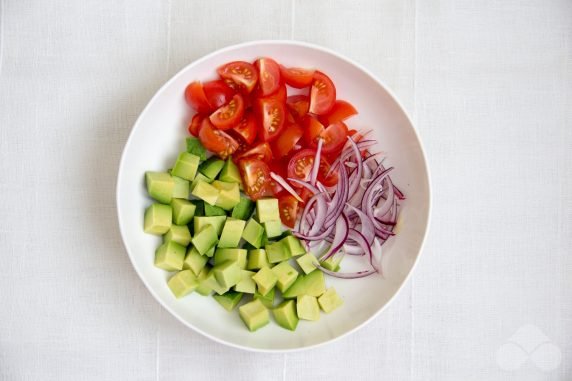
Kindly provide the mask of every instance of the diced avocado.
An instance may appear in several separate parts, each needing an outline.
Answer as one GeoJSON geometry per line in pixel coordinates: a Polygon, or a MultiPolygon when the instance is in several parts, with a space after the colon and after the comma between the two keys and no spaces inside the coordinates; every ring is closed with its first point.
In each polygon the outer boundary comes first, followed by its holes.
{"type": "Polygon", "coordinates": [[[252,277],[255,273],[251,271],[244,270],[243,269],[241,273],[242,275],[241,280],[234,286],[234,290],[240,292],[246,293],[253,294],[256,292],[256,284],[252,277]]]}
{"type": "Polygon", "coordinates": [[[259,223],[263,223],[267,221],[278,221],[280,220],[278,199],[274,198],[263,198],[265,199],[260,199],[256,201],[256,216],[259,223]]]}
{"type": "Polygon", "coordinates": [[[272,312],[277,323],[282,327],[289,330],[294,331],[298,324],[299,320],[296,311],[296,303],[292,300],[284,301],[272,310],[272,312]]]}
{"type": "Polygon", "coordinates": [[[208,260],[208,256],[200,254],[195,247],[190,247],[187,251],[186,257],[185,257],[183,265],[183,269],[190,269],[197,277],[205,266],[208,260]]]}
{"type": "Polygon", "coordinates": [[[214,264],[217,265],[227,261],[235,261],[241,269],[245,269],[246,267],[247,254],[247,250],[239,248],[217,248],[214,255],[214,264]]]}
{"type": "Polygon", "coordinates": [[[211,216],[209,217],[203,216],[199,217],[195,217],[193,221],[194,227],[194,231],[200,231],[204,226],[210,225],[214,227],[216,232],[217,236],[221,235],[224,224],[226,220],[226,216],[211,216]]]}
{"type": "Polygon", "coordinates": [[[174,275],[168,280],[168,286],[176,298],[180,298],[190,293],[195,290],[198,286],[198,282],[195,275],[189,270],[183,270],[178,272],[174,275]]]}
{"type": "Polygon", "coordinates": [[[214,273],[214,266],[209,272],[205,279],[203,281],[204,285],[212,290],[218,294],[223,294],[229,290],[229,288],[227,287],[223,287],[217,280],[214,273]]]}
{"type": "Polygon", "coordinates": [[[199,172],[208,178],[212,180],[216,179],[217,176],[222,169],[225,163],[224,161],[215,156],[212,156],[200,165],[199,172]]]}
{"type": "Polygon", "coordinates": [[[280,242],[273,242],[275,243],[270,243],[265,246],[265,248],[268,260],[271,263],[276,263],[284,261],[290,258],[289,252],[285,250],[284,245],[280,242]]]}
{"type": "Polygon", "coordinates": [[[238,204],[234,207],[230,216],[237,219],[246,220],[250,218],[254,210],[254,203],[249,199],[240,195],[240,200],[238,204]]]}
{"type": "Polygon", "coordinates": [[[200,141],[200,140],[194,137],[189,137],[187,138],[186,139],[186,149],[188,153],[198,156],[201,162],[206,160],[206,150],[200,141]]]}
{"type": "Polygon", "coordinates": [[[268,261],[266,253],[264,249],[253,249],[248,251],[248,255],[247,268],[249,270],[256,270],[260,269],[264,267],[272,267],[268,261]]]}
{"type": "Polygon", "coordinates": [[[268,309],[264,306],[260,300],[253,300],[253,301],[243,305],[239,309],[239,314],[241,318],[250,331],[255,331],[260,328],[268,324],[270,322],[268,309]]]}
{"type": "Polygon", "coordinates": [[[337,293],[333,287],[331,287],[324,292],[318,299],[319,306],[324,312],[329,313],[343,304],[343,300],[341,298],[337,293]]]}
{"type": "Polygon", "coordinates": [[[177,176],[186,180],[192,181],[195,177],[199,164],[200,160],[199,156],[194,155],[187,152],[181,152],[179,155],[171,173],[173,176],[177,176]]]}
{"type": "Polygon", "coordinates": [[[299,275],[295,282],[284,292],[282,294],[285,299],[294,298],[301,295],[308,295],[312,296],[317,297],[321,295],[325,292],[325,282],[323,273],[320,271],[314,271],[306,275],[299,275]]]}
{"type": "Polygon", "coordinates": [[[320,316],[319,311],[319,306],[316,297],[307,295],[302,295],[297,297],[296,306],[296,310],[298,318],[301,319],[314,321],[318,320],[320,316]]]}
{"type": "Polygon", "coordinates": [[[242,234],[242,238],[256,248],[260,248],[263,234],[264,232],[264,228],[252,218],[250,218],[247,223],[242,234]]]}
{"type": "Polygon", "coordinates": [[[286,261],[280,263],[272,268],[271,271],[277,276],[278,280],[276,284],[277,288],[282,292],[288,289],[295,281],[299,273],[286,261]]]}
{"type": "Polygon", "coordinates": [[[212,225],[208,225],[199,230],[195,230],[195,234],[191,241],[193,245],[201,255],[205,254],[218,242],[218,238],[215,229],[212,225]]]}
{"type": "Polygon", "coordinates": [[[227,219],[224,225],[220,238],[218,246],[220,248],[228,248],[237,247],[240,241],[244,229],[247,221],[232,219],[227,219]]]}
{"type": "Polygon", "coordinates": [[[272,308],[274,303],[275,295],[275,288],[272,289],[272,290],[265,295],[263,295],[257,291],[255,293],[253,298],[256,299],[260,300],[267,308],[272,308]]]}
{"type": "Polygon", "coordinates": [[[216,202],[219,196],[219,190],[208,183],[203,181],[199,181],[195,186],[192,191],[192,195],[193,195],[211,205],[215,205],[216,202]]]}
{"type": "Polygon", "coordinates": [[[190,200],[190,204],[191,202],[195,207],[194,216],[205,216],[205,212],[204,208],[205,204],[204,201],[200,200],[192,199],[194,200],[190,200]]]}
{"type": "Polygon", "coordinates": [[[148,194],[154,199],[161,203],[165,204],[169,204],[171,200],[173,193],[175,183],[171,175],[167,173],[161,172],[154,172],[148,171],[145,175],[148,194]]]}
{"type": "Polygon", "coordinates": [[[211,205],[205,202],[204,207],[204,215],[207,216],[226,216],[226,211],[220,207],[211,205]]]}
{"type": "Polygon", "coordinates": [[[170,202],[173,209],[173,223],[180,225],[185,225],[192,221],[196,211],[196,206],[188,200],[180,199],[174,199],[170,202]]]}
{"type": "Polygon", "coordinates": [[[214,246],[210,249],[204,254],[205,256],[210,258],[213,257],[215,252],[216,246],[214,246]]]}
{"type": "Polygon", "coordinates": [[[239,265],[237,261],[227,261],[220,264],[215,265],[212,270],[218,283],[225,288],[229,288],[235,285],[241,281],[242,277],[242,270],[239,265]]]}
{"type": "Polygon", "coordinates": [[[277,237],[281,235],[282,233],[282,225],[281,221],[268,221],[263,223],[266,235],[269,239],[277,237]]]}
{"type": "Polygon", "coordinates": [[[172,176],[172,177],[174,181],[174,190],[173,188],[172,198],[179,198],[187,200],[189,198],[190,190],[190,184],[188,180],[183,179],[176,176],[172,176]]]}
{"type": "Polygon", "coordinates": [[[172,215],[173,211],[171,207],[172,206],[155,203],[149,206],[146,210],[144,216],[144,232],[149,234],[153,234],[157,235],[164,234],[169,230],[172,224],[172,215]]]}
{"type": "Polygon", "coordinates": [[[224,309],[230,312],[236,307],[241,300],[243,296],[242,292],[228,291],[221,295],[216,294],[212,296],[224,309]]]}
{"type": "Polygon", "coordinates": [[[205,281],[210,272],[210,266],[206,265],[197,276],[197,280],[199,283],[198,288],[197,286],[196,292],[200,294],[200,295],[207,296],[212,292],[212,289],[205,281]]]}
{"type": "Polygon", "coordinates": [[[313,254],[309,253],[306,254],[296,259],[296,261],[305,274],[308,274],[313,271],[317,269],[315,265],[319,264],[318,260],[317,259],[313,254]]]}
{"type": "Polygon", "coordinates": [[[171,241],[169,241],[164,243],[158,247],[155,253],[155,266],[168,271],[176,271],[182,269],[185,256],[186,248],[178,243],[171,241]]]}
{"type": "Polygon", "coordinates": [[[219,180],[226,182],[235,183],[241,184],[242,182],[240,174],[237,166],[233,162],[231,157],[229,156],[226,161],[219,175],[219,180]]]}
{"type": "Polygon", "coordinates": [[[328,270],[336,272],[340,270],[340,265],[342,258],[343,260],[343,255],[337,254],[338,255],[333,255],[327,259],[321,262],[321,266],[327,269],[328,270]]]}
{"type": "Polygon", "coordinates": [[[293,257],[307,253],[306,252],[306,250],[302,244],[299,239],[293,236],[287,236],[280,240],[280,241],[288,252],[291,257],[293,257]]]}
{"type": "Polygon", "coordinates": [[[273,289],[276,284],[278,280],[277,276],[273,273],[271,269],[267,267],[263,267],[251,278],[256,282],[258,290],[260,294],[265,295],[271,290],[273,289]]]}
{"type": "Polygon", "coordinates": [[[199,173],[196,174],[195,179],[191,182],[190,187],[190,191],[192,192],[197,184],[200,182],[212,183],[212,180],[208,178],[199,172],[199,173]]]}
{"type": "Polygon", "coordinates": [[[230,183],[214,180],[211,185],[219,190],[218,198],[216,201],[216,205],[226,210],[232,210],[240,201],[240,192],[239,187],[237,183],[230,183]]]}
{"type": "Polygon", "coordinates": [[[188,246],[192,238],[188,228],[186,225],[171,225],[171,227],[167,233],[163,237],[165,242],[169,241],[173,241],[183,246],[188,246]]]}

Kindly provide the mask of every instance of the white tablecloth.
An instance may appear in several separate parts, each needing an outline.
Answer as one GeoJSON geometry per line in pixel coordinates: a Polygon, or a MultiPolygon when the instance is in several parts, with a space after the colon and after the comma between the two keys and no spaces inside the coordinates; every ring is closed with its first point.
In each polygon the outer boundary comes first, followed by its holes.
{"type": "Polygon", "coordinates": [[[571,380],[572,376],[572,4],[570,0],[399,1],[288,1],[88,0],[82,1],[0,0],[0,370],[1,380],[250,380],[571,380]],[[355,334],[330,345],[301,353],[268,355],[244,352],[219,345],[186,328],[159,306],[135,274],[122,245],[116,220],[115,183],[120,153],[136,117],[159,86],[189,62],[222,46],[254,39],[296,39],[328,46],[366,65],[394,90],[413,114],[431,166],[434,203],[431,233],[417,269],[401,294],[381,316],[355,334]]]}

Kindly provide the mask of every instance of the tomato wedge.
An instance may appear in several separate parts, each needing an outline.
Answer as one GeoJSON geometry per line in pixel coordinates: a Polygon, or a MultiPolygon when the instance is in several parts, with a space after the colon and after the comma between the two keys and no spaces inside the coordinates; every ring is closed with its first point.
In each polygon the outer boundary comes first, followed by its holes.
{"type": "Polygon", "coordinates": [[[297,88],[303,88],[311,85],[314,78],[314,70],[292,67],[294,68],[288,68],[280,65],[280,70],[282,77],[287,84],[292,87],[297,88]]]}
{"type": "MultiPolygon", "coordinates": [[[[288,164],[287,173],[289,178],[295,178],[306,182],[310,177],[316,153],[316,150],[312,149],[302,149],[293,155],[288,164]]],[[[324,185],[328,187],[335,185],[338,181],[338,177],[335,172],[329,175],[327,175],[330,169],[331,165],[325,157],[321,157],[318,173],[318,180],[324,185]]],[[[301,187],[296,184],[291,184],[296,187],[301,187]]]]}
{"type": "Polygon", "coordinates": [[[258,99],[258,110],[260,123],[262,127],[262,137],[264,141],[270,141],[278,137],[284,126],[286,117],[287,117],[284,103],[277,99],[269,97],[271,98],[262,98],[258,99]]]}
{"type": "Polygon", "coordinates": [[[296,95],[292,96],[288,96],[286,100],[287,105],[290,110],[296,118],[300,119],[304,117],[308,113],[309,107],[309,98],[304,95],[296,95]]]}
{"type": "Polygon", "coordinates": [[[265,162],[270,163],[273,157],[270,145],[267,143],[261,143],[254,147],[249,149],[237,156],[237,159],[247,158],[251,158],[264,161],[265,162]]]}
{"type": "Polygon", "coordinates": [[[322,150],[323,154],[329,154],[340,151],[343,147],[347,141],[348,131],[347,126],[342,122],[338,122],[328,126],[319,136],[324,139],[322,150]]]}
{"type": "Polygon", "coordinates": [[[250,63],[242,61],[233,61],[222,66],[217,69],[217,73],[224,79],[230,79],[249,94],[254,89],[258,81],[258,73],[255,67],[250,63]]]}
{"type": "Polygon", "coordinates": [[[283,224],[291,228],[294,228],[297,216],[298,202],[294,196],[290,194],[287,194],[278,196],[279,209],[280,217],[283,224]]]}
{"type": "Polygon", "coordinates": [[[229,103],[219,108],[213,113],[211,114],[209,118],[212,124],[216,127],[222,130],[226,130],[235,127],[242,119],[244,112],[244,102],[242,96],[236,93],[232,98],[229,103]]]}
{"type": "Polygon", "coordinates": [[[255,116],[252,112],[245,112],[244,116],[240,123],[231,130],[232,134],[238,137],[247,145],[252,144],[256,138],[257,132],[257,124],[255,116]]]}
{"type": "Polygon", "coordinates": [[[211,107],[205,94],[202,84],[198,81],[194,81],[187,86],[185,90],[185,97],[187,104],[197,111],[199,113],[208,113],[211,111],[211,107]]]}
{"type": "Polygon", "coordinates": [[[308,115],[303,119],[304,131],[304,142],[307,147],[313,148],[317,148],[317,140],[324,131],[325,129],[323,125],[315,118],[308,115]]]}
{"type": "Polygon", "coordinates": [[[259,73],[259,85],[261,93],[261,96],[267,96],[272,94],[276,92],[280,85],[280,69],[277,63],[273,59],[269,58],[261,58],[256,61],[255,65],[258,69],[259,73]]]}
{"type": "Polygon", "coordinates": [[[242,176],[245,191],[252,200],[256,200],[262,197],[271,196],[272,192],[270,188],[270,171],[267,164],[260,160],[250,158],[246,158],[238,162],[239,169],[242,176]]]}
{"type": "Polygon", "coordinates": [[[204,118],[201,124],[199,135],[199,139],[205,148],[221,158],[225,159],[237,150],[238,144],[234,139],[223,131],[216,129],[211,123],[209,118],[204,118]]]}
{"type": "Polygon", "coordinates": [[[324,186],[329,187],[336,185],[338,181],[338,176],[336,171],[334,171],[328,175],[331,166],[329,161],[325,157],[321,157],[320,165],[318,172],[318,181],[324,185],[324,186]]]}
{"type": "Polygon", "coordinates": [[[354,106],[348,102],[343,100],[336,100],[331,110],[327,114],[320,117],[320,121],[325,125],[329,125],[334,123],[343,121],[347,119],[352,116],[357,115],[358,113],[354,106]]]}
{"type": "Polygon", "coordinates": [[[206,96],[208,102],[212,109],[216,109],[228,103],[232,98],[235,93],[235,91],[231,88],[222,80],[213,80],[215,81],[210,81],[203,84],[203,89],[206,96]]]}
{"type": "Polygon", "coordinates": [[[336,89],[331,79],[323,73],[316,71],[314,74],[314,78],[310,92],[310,101],[309,112],[318,115],[328,114],[334,105],[336,98],[336,89]]]}
{"type": "Polygon", "coordinates": [[[204,116],[198,113],[196,113],[193,117],[188,127],[188,130],[190,134],[196,137],[198,136],[202,121],[204,117],[204,116]]]}
{"type": "Polygon", "coordinates": [[[278,138],[274,140],[272,144],[273,150],[272,150],[276,158],[281,158],[287,155],[294,147],[303,136],[304,130],[296,123],[287,125],[278,137],[278,138]]]}

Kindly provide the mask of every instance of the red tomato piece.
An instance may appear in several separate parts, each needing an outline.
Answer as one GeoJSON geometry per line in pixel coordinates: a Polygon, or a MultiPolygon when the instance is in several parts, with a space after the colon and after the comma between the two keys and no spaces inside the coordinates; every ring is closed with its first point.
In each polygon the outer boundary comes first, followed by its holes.
{"type": "Polygon", "coordinates": [[[234,139],[223,131],[215,128],[211,123],[209,118],[204,118],[201,125],[199,133],[199,139],[205,148],[223,159],[225,159],[237,150],[238,144],[234,139]]]}
{"type": "Polygon", "coordinates": [[[242,176],[245,191],[252,200],[256,200],[262,197],[271,196],[272,192],[270,188],[270,171],[268,165],[263,161],[251,158],[246,158],[238,162],[239,169],[242,176]]]}
{"type": "Polygon", "coordinates": [[[270,145],[267,143],[261,143],[249,149],[237,156],[237,159],[249,158],[253,158],[259,160],[261,160],[265,162],[270,163],[273,157],[270,145]]]}
{"type": "Polygon", "coordinates": [[[276,158],[281,158],[287,155],[294,147],[303,136],[304,130],[297,123],[293,123],[286,126],[280,135],[274,140],[272,145],[274,154],[276,158]]]}
{"type": "Polygon", "coordinates": [[[343,147],[347,141],[348,131],[347,126],[342,122],[338,122],[328,126],[319,136],[324,140],[322,147],[322,152],[325,154],[329,154],[340,151],[343,147]]]}
{"type": "Polygon", "coordinates": [[[343,100],[336,100],[331,110],[327,114],[320,117],[320,121],[325,125],[328,125],[343,121],[350,117],[358,114],[358,112],[353,105],[343,100]]]}
{"type": "Polygon", "coordinates": [[[286,102],[288,107],[295,117],[299,119],[303,118],[308,112],[309,108],[309,100],[308,96],[304,95],[296,95],[292,96],[288,96],[286,102]]]}
{"type": "MultiPolygon", "coordinates": [[[[289,161],[287,170],[288,178],[293,178],[305,181],[309,179],[311,170],[312,168],[316,151],[312,149],[304,149],[295,153],[289,161]]],[[[291,184],[296,187],[300,187],[300,185],[293,183],[295,184],[291,184]]]]}
{"type": "Polygon", "coordinates": [[[271,97],[267,98],[262,98],[258,99],[258,112],[260,123],[262,127],[262,137],[264,141],[270,141],[278,137],[284,126],[287,115],[284,103],[277,99],[271,97]]]}
{"type": "Polygon", "coordinates": [[[334,105],[336,98],[336,89],[331,79],[323,73],[316,71],[314,74],[314,78],[310,92],[310,103],[309,112],[318,115],[328,114],[334,105]]]}
{"type": "Polygon", "coordinates": [[[204,116],[198,113],[196,113],[193,117],[188,127],[188,130],[190,134],[196,137],[198,136],[202,121],[204,117],[204,116]]]}
{"type": "Polygon", "coordinates": [[[266,58],[261,58],[256,61],[255,65],[258,69],[259,73],[259,85],[261,96],[267,96],[272,94],[276,92],[280,85],[280,69],[277,63],[273,59],[264,57],[266,58]]]}
{"type": "Polygon", "coordinates": [[[314,70],[309,69],[297,68],[288,68],[280,65],[280,70],[282,77],[287,84],[292,87],[297,88],[303,88],[311,85],[314,78],[314,70]]]}
{"type": "Polygon", "coordinates": [[[324,126],[315,118],[308,115],[303,119],[304,131],[304,142],[307,147],[313,148],[317,148],[317,140],[325,130],[324,126]]]}
{"type": "Polygon", "coordinates": [[[198,81],[194,81],[187,86],[185,90],[185,97],[187,104],[199,113],[208,113],[211,111],[211,107],[205,94],[202,84],[198,81]]]}
{"type": "Polygon", "coordinates": [[[235,127],[242,119],[244,112],[244,102],[242,96],[238,94],[235,94],[229,103],[217,109],[215,112],[211,114],[209,118],[212,124],[216,127],[222,130],[226,130],[235,127]]]}
{"type": "Polygon", "coordinates": [[[208,102],[212,109],[216,109],[228,103],[232,98],[235,93],[235,91],[231,88],[222,80],[213,80],[215,81],[210,81],[203,84],[203,88],[208,102]]]}
{"type": "Polygon", "coordinates": [[[254,89],[258,81],[258,73],[255,67],[250,63],[242,61],[233,61],[222,66],[217,69],[217,73],[224,79],[230,79],[249,94],[254,89]]]}
{"type": "Polygon", "coordinates": [[[283,224],[291,228],[294,228],[296,222],[298,205],[298,201],[293,195],[289,194],[285,194],[278,197],[279,209],[280,217],[283,224]]]}
{"type": "Polygon", "coordinates": [[[255,116],[252,112],[245,112],[244,116],[240,123],[231,130],[232,134],[237,137],[241,140],[247,145],[252,144],[256,138],[258,128],[255,116]]]}
{"type": "Polygon", "coordinates": [[[330,187],[336,185],[338,181],[338,176],[336,171],[334,171],[328,175],[331,166],[329,161],[325,157],[321,157],[317,180],[325,186],[330,187]]]}

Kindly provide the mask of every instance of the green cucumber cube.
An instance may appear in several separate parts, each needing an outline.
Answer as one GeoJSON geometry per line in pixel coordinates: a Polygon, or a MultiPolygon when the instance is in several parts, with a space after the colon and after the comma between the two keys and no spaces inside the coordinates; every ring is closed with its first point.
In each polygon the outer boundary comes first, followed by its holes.
{"type": "Polygon", "coordinates": [[[250,218],[247,223],[242,234],[242,238],[256,248],[260,248],[263,235],[264,229],[261,225],[252,218],[250,218]]]}
{"type": "Polygon", "coordinates": [[[272,312],[277,323],[282,327],[289,330],[294,331],[298,325],[299,319],[297,315],[296,308],[296,303],[292,300],[284,301],[272,310],[272,312]]]}
{"type": "Polygon", "coordinates": [[[197,276],[199,275],[205,266],[209,258],[208,256],[200,254],[194,246],[188,249],[185,259],[183,263],[183,269],[189,269],[197,276]]]}
{"type": "Polygon", "coordinates": [[[245,220],[249,219],[252,215],[255,205],[251,200],[245,197],[241,196],[239,202],[232,210],[231,217],[238,219],[245,220]]]}
{"type": "Polygon", "coordinates": [[[290,254],[285,248],[281,241],[278,242],[270,243],[265,246],[265,248],[268,260],[271,263],[276,263],[284,261],[290,259],[290,254]]]}
{"type": "Polygon", "coordinates": [[[274,198],[263,198],[265,199],[260,199],[256,201],[256,213],[257,219],[259,223],[263,223],[269,221],[278,221],[280,220],[278,199],[274,198]]]}
{"type": "Polygon", "coordinates": [[[240,241],[244,229],[247,221],[231,219],[227,219],[224,225],[220,238],[218,246],[220,248],[230,248],[237,247],[240,241]]]}
{"type": "Polygon", "coordinates": [[[191,154],[198,156],[201,162],[206,160],[206,150],[198,138],[193,137],[190,137],[186,138],[186,151],[191,154]]]}
{"type": "Polygon", "coordinates": [[[241,275],[242,273],[242,277],[240,281],[234,286],[234,290],[240,292],[246,293],[253,294],[256,292],[256,284],[252,277],[255,273],[251,271],[243,270],[242,269],[241,275]]]}
{"type": "Polygon", "coordinates": [[[171,207],[172,206],[155,203],[149,206],[146,210],[144,216],[144,231],[145,233],[158,235],[165,234],[170,228],[172,224],[172,215],[173,211],[171,207]]]}
{"type": "Polygon", "coordinates": [[[238,266],[242,269],[246,269],[247,250],[239,248],[217,248],[214,255],[214,264],[217,265],[227,261],[232,261],[237,262],[238,266]]]}
{"type": "Polygon", "coordinates": [[[287,261],[279,263],[270,270],[277,276],[278,280],[276,284],[277,288],[282,292],[288,289],[295,281],[297,279],[298,273],[287,261]]]}
{"type": "Polygon", "coordinates": [[[319,263],[317,259],[313,254],[309,253],[306,254],[296,259],[296,261],[305,274],[308,274],[317,269],[316,265],[320,264],[319,263]]]}
{"type": "Polygon", "coordinates": [[[186,180],[192,181],[195,177],[199,164],[200,160],[199,156],[194,155],[187,152],[181,152],[179,155],[171,173],[174,176],[176,176],[186,180]]]}
{"type": "Polygon", "coordinates": [[[248,250],[248,254],[247,269],[250,270],[258,270],[264,267],[271,267],[271,265],[268,261],[266,253],[264,249],[254,249],[248,250]]]}
{"type": "Polygon", "coordinates": [[[190,184],[188,180],[183,179],[176,176],[172,176],[172,177],[174,181],[174,190],[173,188],[172,198],[178,198],[185,199],[185,200],[189,198],[190,190],[190,184]]]}
{"type": "Polygon", "coordinates": [[[155,266],[168,271],[175,271],[182,270],[185,256],[186,248],[178,243],[171,241],[169,241],[164,243],[158,247],[155,253],[155,266]]]}
{"type": "Polygon", "coordinates": [[[337,308],[343,304],[343,300],[341,298],[337,293],[333,287],[331,287],[324,292],[318,299],[318,303],[320,307],[325,313],[329,313],[337,308]]]}
{"type": "Polygon", "coordinates": [[[203,181],[199,181],[195,186],[192,191],[192,195],[202,200],[211,205],[215,205],[216,202],[219,196],[219,190],[208,183],[203,181]]]}
{"type": "Polygon", "coordinates": [[[289,235],[278,241],[283,244],[286,250],[289,254],[289,256],[294,257],[300,255],[306,254],[306,250],[298,238],[297,238],[293,236],[289,235]]]}
{"type": "Polygon", "coordinates": [[[201,255],[206,254],[208,250],[215,246],[218,241],[218,238],[215,229],[212,225],[207,225],[197,232],[195,230],[195,235],[191,241],[193,245],[201,255]]]}
{"type": "Polygon", "coordinates": [[[171,206],[173,209],[173,217],[172,219],[174,224],[179,225],[185,225],[189,223],[193,219],[196,210],[196,206],[192,203],[187,200],[181,199],[173,199],[171,202],[171,206]]]}
{"type": "Polygon", "coordinates": [[[241,318],[250,331],[255,331],[268,324],[270,320],[269,315],[268,309],[264,306],[260,300],[253,300],[253,301],[243,305],[239,309],[239,314],[241,318]]]}
{"type": "Polygon", "coordinates": [[[296,310],[298,318],[306,320],[315,321],[319,319],[320,315],[319,310],[319,306],[316,297],[307,295],[302,295],[297,298],[296,305],[296,310]]]}
{"type": "Polygon", "coordinates": [[[243,294],[239,292],[232,291],[228,291],[221,295],[216,294],[212,296],[224,309],[230,312],[238,305],[242,298],[243,294]]]}
{"type": "Polygon", "coordinates": [[[192,238],[188,228],[186,225],[172,225],[168,232],[163,236],[164,242],[171,241],[178,243],[183,246],[188,246],[192,238]]]}
{"type": "Polygon", "coordinates": [[[178,272],[174,275],[168,280],[168,286],[176,298],[180,298],[194,291],[198,286],[198,282],[195,275],[189,270],[183,270],[178,272]]]}
{"type": "Polygon", "coordinates": [[[257,272],[252,278],[256,282],[258,290],[260,294],[265,295],[273,289],[276,284],[278,280],[277,276],[274,274],[270,268],[264,267],[257,272]]]}
{"type": "Polygon", "coordinates": [[[171,200],[173,193],[175,183],[172,177],[169,173],[158,172],[154,172],[148,171],[145,175],[147,189],[148,193],[151,197],[159,202],[164,204],[168,204],[171,200]]]}
{"type": "Polygon", "coordinates": [[[224,161],[214,156],[212,156],[200,165],[199,172],[208,178],[214,180],[222,169],[225,163],[224,161]]]}

